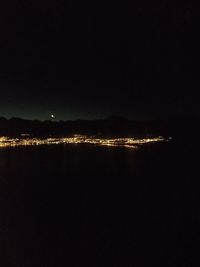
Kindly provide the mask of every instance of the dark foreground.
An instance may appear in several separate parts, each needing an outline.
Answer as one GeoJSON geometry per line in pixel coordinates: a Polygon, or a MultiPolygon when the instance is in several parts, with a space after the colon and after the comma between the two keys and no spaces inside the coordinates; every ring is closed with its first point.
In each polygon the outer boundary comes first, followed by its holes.
{"type": "Polygon", "coordinates": [[[199,168],[198,159],[195,155],[195,146],[186,145],[181,142],[172,142],[148,145],[136,151],[123,148],[110,148],[87,146],[59,146],[12,148],[0,150],[0,266],[16,267],[36,266],[40,267],[57,266],[146,266],[199,266],[200,236],[200,205],[197,169],[199,168]]]}

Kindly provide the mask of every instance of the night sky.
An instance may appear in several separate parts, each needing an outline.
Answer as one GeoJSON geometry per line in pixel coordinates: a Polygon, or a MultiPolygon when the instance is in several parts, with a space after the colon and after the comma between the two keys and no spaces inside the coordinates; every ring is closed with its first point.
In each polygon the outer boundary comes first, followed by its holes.
{"type": "Polygon", "coordinates": [[[134,119],[165,118],[175,116],[187,116],[199,113],[198,89],[199,89],[198,61],[199,45],[198,10],[193,1],[146,1],[142,0],[134,1],[69,1],[59,0],[37,1],[12,0],[1,2],[0,7],[0,116],[11,117],[18,117],[43,120],[50,119],[50,114],[55,114],[58,120],[103,118],[113,115],[119,115],[134,119]]]}

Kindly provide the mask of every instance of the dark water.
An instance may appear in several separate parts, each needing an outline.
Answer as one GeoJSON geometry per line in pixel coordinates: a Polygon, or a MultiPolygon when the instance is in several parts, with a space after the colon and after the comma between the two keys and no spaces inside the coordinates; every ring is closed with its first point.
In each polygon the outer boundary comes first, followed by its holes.
{"type": "Polygon", "coordinates": [[[59,266],[199,266],[200,236],[200,205],[197,169],[198,165],[198,157],[194,156],[195,148],[181,144],[171,142],[151,145],[146,146],[136,151],[125,149],[82,146],[54,146],[4,149],[0,151],[0,266],[36,266],[40,267],[59,266]]]}

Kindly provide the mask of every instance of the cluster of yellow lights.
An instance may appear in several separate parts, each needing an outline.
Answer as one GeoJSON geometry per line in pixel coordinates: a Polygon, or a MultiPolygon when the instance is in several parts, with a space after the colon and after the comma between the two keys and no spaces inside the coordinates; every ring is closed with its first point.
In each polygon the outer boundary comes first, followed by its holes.
{"type": "Polygon", "coordinates": [[[134,138],[98,138],[91,136],[75,135],[71,137],[57,138],[34,138],[28,137],[18,138],[0,137],[0,146],[1,148],[6,147],[29,146],[49,145],[62,144],[89,144],[101,146],[117,147],[136,148],[144,144],[165,141],[167,140],[165,138],[161,136],[152,138],[140,138],[142,139],[134,138]]]}

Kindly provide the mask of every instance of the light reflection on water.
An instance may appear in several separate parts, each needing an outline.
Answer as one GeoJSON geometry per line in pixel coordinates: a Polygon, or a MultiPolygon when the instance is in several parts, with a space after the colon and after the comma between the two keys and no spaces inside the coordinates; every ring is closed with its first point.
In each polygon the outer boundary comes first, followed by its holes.
{"type": "Polygon", "coordinates": [[[90,144],[100,146],[119,147],[123,147],[133,149],[135,149],[142,145],[150,143],[161,142],[166,141],[168,140],[161,136],[149,138],[136,138],[132,137],[132,138],[128,137],[122,138],[98,138],[94,136],[79,135],[75,135],[70,137],[50,138],[40,138],[32,137],[34,138],[28,137],[15,138],[5,137],[7,136],[0,137],[0,148],[12,147],[25,146],[32,146],[47,145],[70,144],[90,144]]]}

